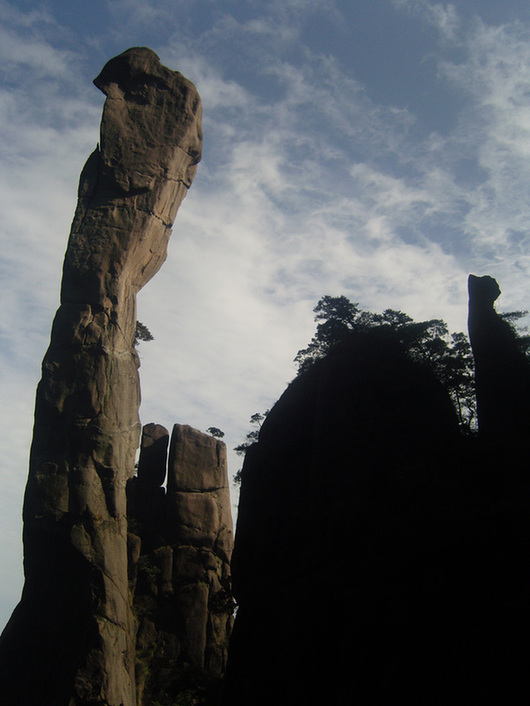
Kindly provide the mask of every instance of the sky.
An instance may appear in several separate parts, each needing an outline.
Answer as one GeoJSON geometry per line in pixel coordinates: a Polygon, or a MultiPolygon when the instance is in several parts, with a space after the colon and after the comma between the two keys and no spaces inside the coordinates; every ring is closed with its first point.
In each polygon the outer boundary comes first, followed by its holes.
{"type": "MultiPolygon", "coordinates": [[[[400,309],[416,319],[444,318],[452,331],[466,330],[467,274],[495,276],[503,292],[498,310],[526,309],[530,260],[530,3],[526,0],[460,0],[450,3],[419,0],[85,0],[0,1],[0,379],[1,393],[0,536],[0,629],[19,600],[22,583],[21,511],[32,431],[35,392],[59,297],[62,262],[75,206],[77,182],[83,164],[96,145],[104,97],[91,82],[108,60],[131,46],[150,46],[169,68],[178,70],[196,84],[203,101],[204,158],[175,222],[165,265],[138,296],[138,318],[152,331],[155,341],[140,344],[142,400],[141,423],[187,424],[204,431],[212,425],[223,429],[229,450],[241,442],[249,427],[249,415],[270,408],[297,372],[293,359],[314,333],[313,308],[323,295],[344,295],[368,310],[400,309]]],[[[240,468],[240,458],[229,453],[230,476],[240,468]]],[[[234,515],[238,491],[233,488],[234,515]]]]}

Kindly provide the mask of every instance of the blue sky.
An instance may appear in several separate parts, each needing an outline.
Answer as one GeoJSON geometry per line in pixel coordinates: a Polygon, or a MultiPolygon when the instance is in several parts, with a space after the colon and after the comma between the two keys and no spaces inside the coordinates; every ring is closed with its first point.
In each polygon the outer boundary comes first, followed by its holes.
{"type": "MultiPolygon", "coordinates": [[[[138,296],[139,318],[151,329],[156,341],[141,345],[142,422],[187,423],[203,430],[214,424],[225,431],[229,449],[247,432],[249,415],[272,405],[296,372],[292,360],[314,331],[312,308],[323,294],[344,294],[368,309],[400,308],[415,318],[444,317],[454,331],[466,329],[466,282],[468,273],[495,275],[503,291],[501,309],[526,308],[530,257],[530,6],[526,0],[461,0],[451,3],[422,0],[281,0],[93,0],[0,2],[0,217],[2,448],[0,475],[1,580],[0,625],[9,617],[22,587],[21,510],[31,436],[34,395],[58,299],[61,270],[81,168],[97,142],[103,96],[91,83],[107,60],[131,46],[151,46],[168,67],[179,70],[198,86],[204,109],[204,155],[195,182],[178,215],[164,268],[138,296]]],[[[231,474],[239,468],[239,459],[230,455],[231,474]]]]}

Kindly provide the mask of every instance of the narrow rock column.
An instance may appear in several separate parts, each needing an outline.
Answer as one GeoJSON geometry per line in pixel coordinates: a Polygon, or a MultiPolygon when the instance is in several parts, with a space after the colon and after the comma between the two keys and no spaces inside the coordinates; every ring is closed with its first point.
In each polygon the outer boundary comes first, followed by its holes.
{"type": "Polygon", "coordinates": [[[161,65],[154,51],[134,47],[108,62],[94,82],[107,96],[103,112],[100,145],[90,156],[81,175],[78,204],[65,257],[60,306],[53,325],[50,346],[43,361],[42,378],[37,391],[34,431],[24,509],[25,584],[23,595],[0,641],[0,692],[3,704],[132,706],[136,703],[134,681],[134,625],[127,583],[127,555],[126,484],[134,469],[134,456],[140,436],[138,358],[133,346],[136,318],[136,294],[162,266],[175,214],[193,179],[201,151],[201,103],[195,87],[180,74],[161,65]]]}
{"type": "Polygon", "coordinates": [[[185,659],[191,666],[218,676],[223,673],[227,656],[228,638],[231,627],[231,599],[228,606],[222,605],[223,597],[229,598],[230,560],[233,547],[233,533],[226,459],[226,444],[187,425],[176,424],[173,428],[169,454],[167,500],[167,535],[173,548],[174,560],[173,578],[176,601],[180,605],[185,659]]]}
{"type": "Polygon", "coordinates": [[[129,533],[136,533],[135,521],[139,522],[142,528],[142,552],[152,551],[156,542],[156,537],[164,532],[166,498],[164,484],[167,471],[167,453],[169,441],[169,432],[161,425],[151,423],[144,426],[143,429],[138,467],[138,475],[129,482],[127,491],[128,499],[128,509],[129,533]]]}
{"type": "Polygon", "coordinates": [[[496,311],[494,305],[501,293],[498,283],[490,276],[478,277],[470,274],[468,281],[469,301],[468,329],[475,363],[475,375],[479,433],[483,440],[500,444],[505,454],[508,448],[511,454],[521,453],[521,459],[527,468],[527,438],[530,427],[530,363],[519,346],[515,333],[496,311]]]}

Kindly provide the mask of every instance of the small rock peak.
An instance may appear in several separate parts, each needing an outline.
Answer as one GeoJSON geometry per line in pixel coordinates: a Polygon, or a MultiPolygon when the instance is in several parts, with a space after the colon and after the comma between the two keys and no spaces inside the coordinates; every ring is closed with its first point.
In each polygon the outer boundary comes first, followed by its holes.
{"type": "Polygon", "coordinates": [[[169,443],[169,433],[167,429],[161,425],[153,423],[149,423],[143,427],[138,466],[138,477],[142,483],[158,487],[162,486],[166,477],[167,451],[169,443]]]}
{"type": "Polygon", "coordinates": [[[103,68],[100,73],[93,81],[94,85],[107,95],[108,87],[111,83],[124,84],[128,85],[133,79],[150,74],[159,74],[162,72],[172,72],[161,64],[158,55],[152,50],[146,47],[133,47],[108,61],[103,68]]]}
{"type": "Polygon", "coordinates": [[[493,277],[487,275],[479,277],[470,273],[468,280],[468,284],[469,302],[471,306],[492,308],[494,303],[502,293],[497,282],[493,277]]]}

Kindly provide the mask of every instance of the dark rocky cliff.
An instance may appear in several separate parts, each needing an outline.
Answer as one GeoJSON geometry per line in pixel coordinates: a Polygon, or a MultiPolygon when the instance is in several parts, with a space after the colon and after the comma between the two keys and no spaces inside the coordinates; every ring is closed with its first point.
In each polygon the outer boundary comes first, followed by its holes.
{"type": "MultiPolygon", "coordinates": [[[[305,704],[313,701],[332,705],[381,704],[523,703],[528,696],[526,635],[530,626],[528,603],[528,462],[523,450],[529,430],[524,414],[518,421],[518,441],[511,437],[511,453],[505,457],[506,445],[486,428],[478,440],[460,438],[449,396],[429,371],[410,361],[396,343],[379,331],[356,335],[292,383],[264,421],[257,444],[248,450],[244,465],[233,564],[234,594],[239,605],[226,674],[223,706],[305,704]]],[[[504,328],[502,341],[479,322],[474,332],[474,296],[470,299],[470,326],[478,370],[488,370],[477,378],[479,398],[515,346],[513,334],[504,328]],[[492,346],[496,349],[495,362],[482,365],[492,346]]],[[[522,378],[521,389],[510,381],[510,397],[524,395],[516,404],[526,407],[527,362],[517,357],[519,367],[503,374],[522,378]]],[[[492,415],[491,404],[501,420],[510,412],[485,392],[480,421],[492,415]]],[[[493,329],[501,323],[490,302],[489,313],[493,329]]]]}

